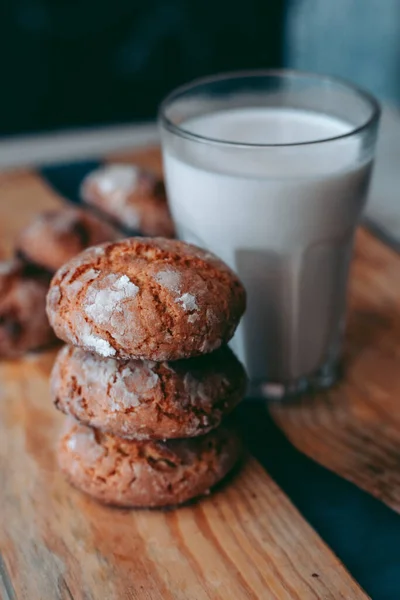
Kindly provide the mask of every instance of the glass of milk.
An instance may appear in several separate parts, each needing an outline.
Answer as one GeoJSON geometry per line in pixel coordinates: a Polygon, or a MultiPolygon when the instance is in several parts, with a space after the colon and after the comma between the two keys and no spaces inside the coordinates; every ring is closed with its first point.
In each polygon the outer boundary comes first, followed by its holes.
{"type": "Polygon", "coordinates": [[[310,389],[330,386],[336,379],[345,319],[347,283],[355,230],[365,203],[371,172],[380,113],[378,103],[367,93],[343,81],[324,76],[288,71],[257,71],[222,75],[199,80],[176,90],[165,99],[160,108],[163,157],[169,203],[180,239],[211,249],[236,271],[247,289],[248,299],[247,311],[232,343],[234,349],[246,366],[251,382],[251,392],[269,397],[284,398],[310,389]]]}

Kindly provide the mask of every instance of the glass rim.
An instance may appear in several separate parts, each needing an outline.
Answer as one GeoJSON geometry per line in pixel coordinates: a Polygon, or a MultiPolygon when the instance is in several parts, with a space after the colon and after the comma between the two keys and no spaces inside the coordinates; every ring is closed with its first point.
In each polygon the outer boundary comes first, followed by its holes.
{"type": "Polygon", "coordinates": [[[166,96],[160,105],[158,112],[158,120],[163,127],[177,136],[197,142],[225,147],[248,148],[291,147],[312,145],[336,141],[356,135],[376,123],[379,119],[381,112],[380,103],[372,94],[344,78],[294,69],[255,69],[249,70],[224,72],[219,74],[198,78],[176,88],[166,96]],[[371,116],[362,124],[353,128],[348,132],[335,136],[311,141],[283,143],[255,143],[228,141],[193,133],[174,123],[168,118],[166,112],[169,106],[181,95],[200,86],[230,79],[256,78],[257,77],[274,77],[298,79],[314,79],[321,82],[328,82],[346,88],[363,99],[371,106],[371,116]]]}

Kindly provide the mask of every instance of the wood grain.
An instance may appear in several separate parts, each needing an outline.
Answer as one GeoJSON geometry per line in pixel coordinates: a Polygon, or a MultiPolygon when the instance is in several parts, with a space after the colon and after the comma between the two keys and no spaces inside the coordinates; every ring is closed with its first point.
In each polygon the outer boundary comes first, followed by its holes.
{"type": "Polygon", "coordinates": [[[343,380],[333,389],[324,393],[305,397],[299,402],[288,405],[271,405],[271,413],[277,423],[296,447],[328,468],[347,478],[400,512],[400,269],[400,256],[363,229],[358,235],[351,279],[350,304],[345,350],[344,368],[345,372],[343,380]]]}
{"type": "MultiPolygon", "coordinates": [[[[366,597],[341,564],[257,462],[249,456],[240,471],[214,494],[197,504],[169,512],[119,510],[100,506],[68,485],[58,471],[54,453],[55,443],[62,417],[51,405],[48,390],[48,377],[55,353],[44,353],[0,364],[0,597],[6,600],[96,600],[161,599],[165,600],[246,599],[286,600],[331,599],[361,599],[366,597]]],[[[12,236],[36,210],[56,204],[60,199],[34,174],[25,171],[20,178],[15,172],[6,186],[0,189],[0,236],[4,236],[4,251],[10,251],[12,236]]],[[[150,151],[141,158],[146,165],[159,164],[159,154],[150,151]]]]}
{"type": "Polygon", "coordinates": [[[256,461],[250,457],[236,476],[213,495],[196,505],[169,512],[119,510],[100,506],[69,486],[58,471],[54,453],[55,442],[62,417],[51,405],[48,392],[48,375],[54,355],[50,353],[3,364],[0,368],[2,391],[0,402],[0,469],[1,485],[0,546],[3,564],[3,587],[14,590],[15,598],[27,600],[62,598],[123,600],[131,598],[172,599],[252,599],[365,598],[364,594],[351,579],[343,567],[256,461]]]}

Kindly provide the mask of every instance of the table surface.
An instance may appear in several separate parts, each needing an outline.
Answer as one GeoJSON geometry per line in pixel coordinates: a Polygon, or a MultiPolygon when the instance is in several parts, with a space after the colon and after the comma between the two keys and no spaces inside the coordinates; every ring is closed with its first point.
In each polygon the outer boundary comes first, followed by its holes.
{"type": "MultiPolygon", "coordinates": [[[[351,280],[351,293],[344,379],[333,389],[290,405],[270,405],[248,400],[241,409],[243,434],[249,451],[241,468],[209,498],[173,511],[130,511],[102,507],[69,486],[57,470],[53,447],[63,418],[50,403],[47,381],[54,357],[54,351],[0,364],[0,598],[9,599],[167,599],[246,598],[285,599],[349,599],[368,598],[392,600],[400,597],[399,567],[400,503],[400,411],[396,411],[400,382],[400,257],[363,228],[358,234],[351,280]],[[373,535],[377,549],[369,550],[366,537],[373,535]]],[[[73,200],[77,181],[89,164],[35,171],[23,170],[0,174],[0,257],[10,255],[17,231],[39,210],[60,205],[65,201],[49,182],[73,200]]],[[[161,171],[160,157],[157,148],[111,157],[120,160],[131,160],[161,171]]]]}

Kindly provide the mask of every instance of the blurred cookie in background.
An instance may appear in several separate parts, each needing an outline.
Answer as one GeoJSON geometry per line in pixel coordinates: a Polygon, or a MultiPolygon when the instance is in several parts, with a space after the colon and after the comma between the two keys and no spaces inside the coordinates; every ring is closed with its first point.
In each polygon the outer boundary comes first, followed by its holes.
{"type": "Polygon", "coordinates": [[[81,197],[84,202],[106,214],[118,225],[126,229],[149,236],[174,237],[175,232],[167,201],[164,185],[161,179],[154,174],[136,165],[128,164],[109,164],[95,170],[87,175],[81,186],[81,197]]]}
{"type": "Polygon", "coordinates": [[[50,275],[18,259],[12,259],[8,261],[0,261],[0,358],[15,358],[29,351],[44,348],[56,342],[56,338],[50,326],[45,312],[46,298],[50,280],[50,275]]]}
{"type": "Polygon", "coordinates": [[[54,272],[70,259],[88,247],[108,241],[115,241],[123,236],[121,232],[100,217],[82,208],[66,206],[62,208],[41,213],[25,228],[21,232],[16,242],[16,251],[24,259],[50,272],[54,272]]]}

